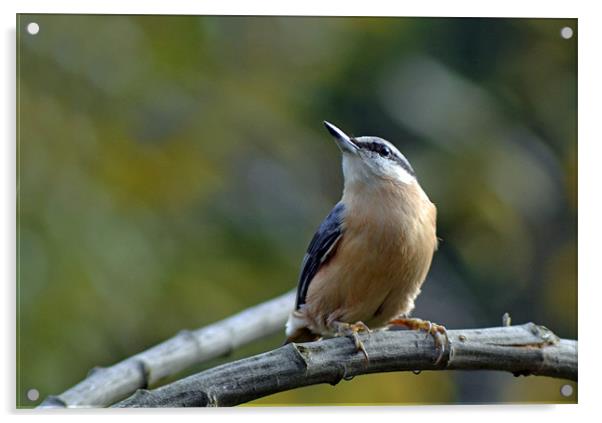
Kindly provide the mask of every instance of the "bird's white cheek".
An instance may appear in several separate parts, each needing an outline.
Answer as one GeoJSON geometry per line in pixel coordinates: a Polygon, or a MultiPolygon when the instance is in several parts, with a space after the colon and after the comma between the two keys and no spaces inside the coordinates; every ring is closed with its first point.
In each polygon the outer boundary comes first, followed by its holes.
{"type": "Polygon", "coordinates": [[[404,169],[400,166],[391,166],[388,173],[394,175],[394,178],[406,184],[408,184],[415,180],[415,177],[410,174],[404,169]]]}
{"type": "Polygon", "coordinates": [[[369,181],[371,178],[370,171],[365,164],[362,159],[356,156],[351,156],[347,154],[344,154],[342,163],[343,171],[344,178],[346,183],[350,183],[364,181],[369,181]]]}

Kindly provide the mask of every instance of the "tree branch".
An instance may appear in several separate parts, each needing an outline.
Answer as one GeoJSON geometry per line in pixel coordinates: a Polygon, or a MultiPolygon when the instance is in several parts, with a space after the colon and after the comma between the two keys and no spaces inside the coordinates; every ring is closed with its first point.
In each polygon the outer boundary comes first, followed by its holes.
{"type": "Polygon", "coordinates": [[[149,387],[166,377],[173,375],[194,365],[222,356],[247,343],[283,330],[284,324],[294,304],[296,292],[292,291],[274,299],[250,308],[209,326],[192,331],[183,331],[174,337],[158,345],[107,368],[94,368],[84,380],[58,396],[49,396],[38,406],[42,408],[73,407],[101,407],[108,406],[134,393],[136,389],[149,387]]]}
{"type": "Polygon", "coordinates": [[[363,355],[357,352],[352,339],[344,337],[303,344],[290,344],[272,351],[216,367],[151,391],[139,390],[129,398],[115,405],[117,407],[138,407],[233,406],[272,394],[300,387],[322,383],[338,384],[341,380],[364,374],[383,372],[417,370],[498,370],[511,372],[517,375],[536,375],[577,380],[577,341],[560,339],[545,327],[529,323],[524,325],[465,330],[450,330],[445,354],[439,364],[433,364],[438,355],[431,337],[416,331],[384,331],[360,335],[370,357],[370,361],[366,362],[363,355]]]}

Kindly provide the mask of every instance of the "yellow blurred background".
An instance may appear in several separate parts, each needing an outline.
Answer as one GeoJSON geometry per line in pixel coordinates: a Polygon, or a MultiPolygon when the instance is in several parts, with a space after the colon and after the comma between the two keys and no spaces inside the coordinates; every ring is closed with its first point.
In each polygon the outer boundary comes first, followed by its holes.
{"type": "MultiPolygon", "coordinates": [[[[535,320],[567,338],[577,338],[577,105],[577,21],[573,19],[497,19],[20,15],[18,21],[18,302],[17,406],[33,407],[48,394],[58,394],[84,378],[91,367],[110,365],[164,340],[184,328],[200,327],[294,288],[304,251],[318,224],[338,200],[342,183],[339,152],[320,122],[327,119],[353,135],[376,135],[390,140],[407,156],[439,212],[438,233],[442,240],[414,314],[453,328],[499,326],[503,312],[509,312],[516,324],[535,320]],[[24,393],[33,388],[41,391],[39,401],[29,401],[24,393]],[[37,36],[24,31],[30,21],[40,24],[37,36]],[[563,27],[573,28],[573,38],[561,37],[563,27]]],[[[576,402],[560,395],[561,380],[520,377],[492,372],[425,372],[363,376],[332,386],[309,387],[264,398],[249,405],[543,402],[576,402]]],[[[190,371],[279,347],[282,333],[190,371]]]]}

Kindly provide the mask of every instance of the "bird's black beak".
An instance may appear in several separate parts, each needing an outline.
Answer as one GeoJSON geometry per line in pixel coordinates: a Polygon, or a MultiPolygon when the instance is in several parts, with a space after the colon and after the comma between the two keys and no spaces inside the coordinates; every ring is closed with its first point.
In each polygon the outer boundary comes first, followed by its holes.
{"type": "Polygon", "coordinates": [[[324,120],[324,124],[327,129],[334,138],[341,151],[344,153],[349,153],[356,154],[359,149],[352,139],[341,130],[334,125],[324,120]]]}

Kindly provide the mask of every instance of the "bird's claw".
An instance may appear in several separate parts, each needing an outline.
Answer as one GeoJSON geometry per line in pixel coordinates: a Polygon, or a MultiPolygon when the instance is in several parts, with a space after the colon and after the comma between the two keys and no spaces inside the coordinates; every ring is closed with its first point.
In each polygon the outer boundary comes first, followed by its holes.
{"type": "Polygon", "coordinates": [[[389,326],[401,326],[411,330],[421,330],[426,332],[426,336],[432,336],[434,341],[435,347],[439,352],[434,364],[439,364],[443,358],[446,350],[446,345],[449,341],[449,339],[446,328],[443,326],[429,321],[416,318],[398,318],[400,319],[395,319],[389,322],[389,326]]]}
{"type": "Polygon", "coordinates": [[[350,328],[355,332],[363,332],[370,333],[372,332],[370,328],[364,323],[361,321],[359,321],[354,324],[350,325],[350,328]]]}
{"type": "Polygon", "coordinates": [[[362,341],[360,340],[357,332],[352,332],[352,334],[355,344],[356,350],[357,352],[361,351],[363,353],[365,360],[366,364],[370,362],[369,357],[364,345],[362,341]]]}
{"type": "Polygon", "coordinates": [[[369,364],[369,356],[362,341],[361,341],[357,333],[362,332],[371,333],[371,331],[365,323],[359,321],[354,324],[345,323],[341,322],[336,322],[336,332],[335,336],[352,336],[357,352],[361,351],[365,358],[365,362],[369,364]]]}

